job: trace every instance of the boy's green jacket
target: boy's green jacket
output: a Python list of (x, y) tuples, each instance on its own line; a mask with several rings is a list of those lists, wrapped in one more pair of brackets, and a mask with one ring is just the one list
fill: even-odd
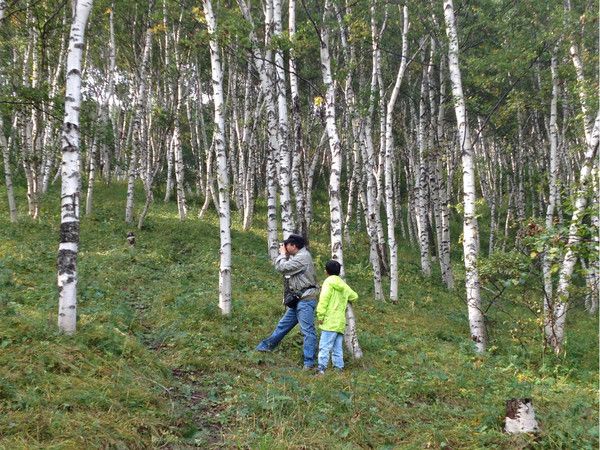
[(340, 333), (344, 333), (346, 325), (346, 318), (345, 313), (348, 301), (355, 301), (358, 297), (357, 293), (353, 290), (338, 276), (333, 275), (326, 278), (322, 286), (316, 313), (318, 321), (321, 322), (320, 329), (327, 331), (334, 331)]

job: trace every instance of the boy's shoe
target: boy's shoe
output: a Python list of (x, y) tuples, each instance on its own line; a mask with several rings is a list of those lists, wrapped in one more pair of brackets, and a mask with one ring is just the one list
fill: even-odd
[(334, 367), (334, 371), (337, 373), (342, 373), (344, 371), (343, 368), (338, 367)]
[(319, 368), (315, 374), (315, 377), (321, 377), (325, 375), (325, 372), (323, 370), (319, 370)]
[(302, 370), (306, 372), (312, 371), (316, 368), (313, 366), (303, 366), (303, 369)]

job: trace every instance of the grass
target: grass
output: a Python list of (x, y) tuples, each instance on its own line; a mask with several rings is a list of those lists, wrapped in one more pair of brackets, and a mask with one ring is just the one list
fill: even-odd
[[(94, 216), (83, 218), (79, 263), (78, 332), (73, 338), (57, 334), (56, 262), (59, 211), (56, 192), (45, 198), (40, 221), (27, 220), (23, 208), (19, 224), (10, 224), (5, 202), (0, 207), (0, 448), (303, 448), (344, 449), (367, 448), (598, 448), (598, 321), (577, 309), (568, 318), (567, 353), (559, 358), (543, 352), (538, 328), (521, 326), (515, 338), (513, 319), (493, 310), (490, 350), (485, 356), (474, 356), (467, 332), (466, 307), (459, 293), (446, 293), (436, 273), (431, 281), (420, 277), (417, 252), (404, 243), (400, 249), (400, 302), (396, 305), (373, 300), (366, 239), (358, 233), (345, 249), (347, 280), (360, 295), (355, 307), (364, 359), (347, 362), (346, 372), (318, 378), (301, 371), (301, 335), (295, 329), (274, 353), (263, 354), (252, 351), (259, 340), (271, 332), (283, 311), (280, 304), (281, 282), (267, 258), (264, 213), (260, 208), (252, 231), (242, 232), (238, 214), (233, 217), (233, 315), (223, 318), (218, 308), (218, 220), (214, 212), (201, 222), (192, 213), (186, 222), (178, 221), (175, 204), (155, 203), (143, 231), (136, 231), (137, 245), (131, 249), (124, 239), (129, 228), (122, 222), (125, 188), (97, 186)], [(538, 438), (502, 434), (505, 400), (515, 397), (531, 397), (542, 429)], [(319, 209), (310, 242), (319, 273), (328, 257), (327, 212)], [(19, 191), (19, 205), (25, 206), (23, 191)], [(455, 266), (460, 286), (460, 261)], [(513, 318), (523, 313), (512, 309)]]

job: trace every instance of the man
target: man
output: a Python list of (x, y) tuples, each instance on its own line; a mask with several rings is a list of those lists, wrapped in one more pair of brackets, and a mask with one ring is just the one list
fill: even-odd
[(275, 261), (275, 267), (277, 271), (283, 274), (287, 281), (288, 289), (299, 293), (300, 299), (295, 307), (288, 307), (271, 335), (259, 343), (255, 350), (262, 351), (272, 351), (291, 329), (299, 323), (301, 332), (304, 337), (303, 347), (304, 365), (304, 370), (311, 370), (314, 366), (317, 341), (314, 319), (318, 290), (315, 271), (312, 257), (305, 247), (305, 241), (303, 237), (292, 233), (280, 246), (279, 255)]

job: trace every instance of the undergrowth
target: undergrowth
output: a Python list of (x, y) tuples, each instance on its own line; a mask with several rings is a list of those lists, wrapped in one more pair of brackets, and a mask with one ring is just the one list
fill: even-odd
[[(59, 210), (56, 191), (45, 198), (40, 221), (27, 220), (23, 206), (19, 223), (11, 224), (3, 201), (0, 210), (0, 448), (312, 448), (335, 449), (374, 448), (598, 448), (598, 321), (578, 309), (568, 312), (567, 354), (557, 357), (543, 351), (539, 327), (521, 327), (515, 339), (513, 322), (524, 313), (514, 307), (509, 311), (490, 310), (490, 347), (485, 356), (474, 355), (461, 290), (449, 294), (439, 281), (439, 272), (430, 281), (420, 276), (417, 253), (407, 245), (400, 246), (400, 301), (396, 304), (374, 301), (365, 232), (356, 232), (344, 250), (347, 281), (360, 295), (354, 307), (364, 359), (348, 362), (344, 373), (327, 373), (323, 379), (301, 371), (302, 336), (294, 329), (274, 353), (256, 353), (253, 347), (272, 330), (283, 311), (281, 281), (267, 258), (263, 204), (250, 231), (242, 232), (238, 213), (233, 216), (233, 314), (223, 318), (218, 307), (219, 230), (216, 213), (198, 221), (194, 207), (188, 220), (179, 222), (175, 204), (154, 203), (143, 230), (137, 231), (135, 248), (126, 243), (127, 226), (123, 223), (124, 186), (97, 186), (94, 215), (82, 218), (79, 263), (78, 331), (72, 338), (57, 333), (56, 263)], [(539, 436), (508, 436), (502, 432), (506, 400), (516, 397), (531, 397), (542, 429)], [(324, 264), (329, 255), (327, 210), (318, 209), (311, 235), (311, 248), (321, 283)], [(457, 286), (461, 284), (460, 260), (456, 260)], [(21, 207), (25, 203), (23, 192), (18, 193)]]

